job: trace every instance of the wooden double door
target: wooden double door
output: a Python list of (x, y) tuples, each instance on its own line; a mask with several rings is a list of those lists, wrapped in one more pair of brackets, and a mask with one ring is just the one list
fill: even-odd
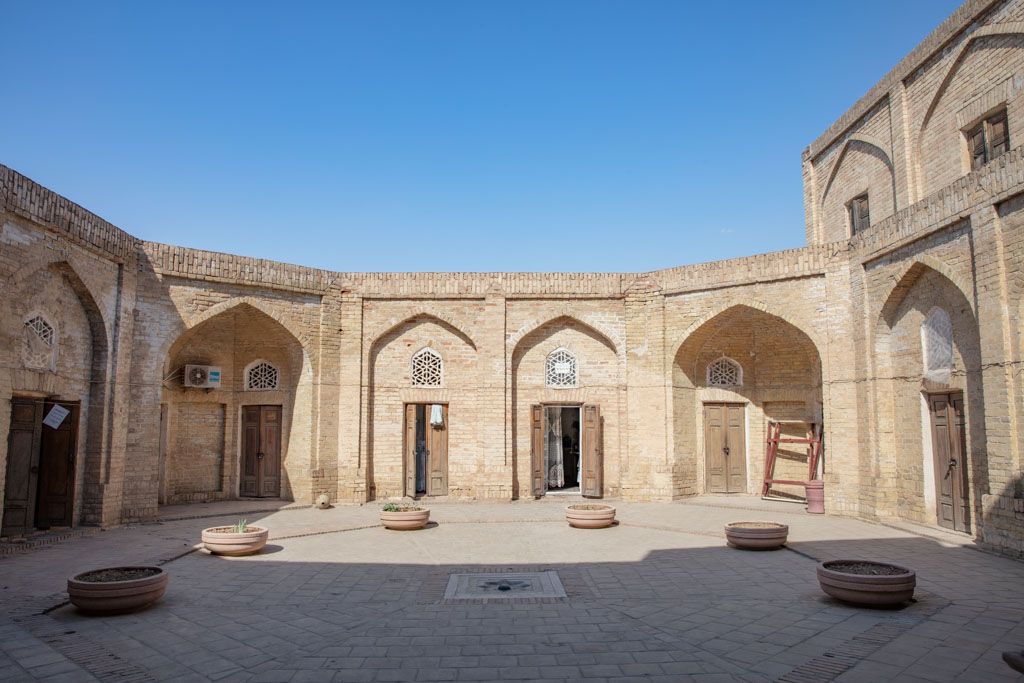
[[(583, 419), (580, 428), (580, 460), (578, 476), (581, 496), (598, 498), (603, 496), (603, 470), (602, 425), (599, 407), (595, 405), (584, 405), (579, 408)], [(542, 497), (549, 489), (549, 470), (544, 448), (549, 439), (550, 420), (545, 420), (545, 411), (553, 407), (542, 405), (531, 405), (531, 486), (533, 495)]]
[(430, 496), (442, 496), (448, 494), (448, 445), (449, 417), (447, 404), (405, 404), (405, 495), (412, 497), (425, 495)]
[(962, 532), (969, 532), (970, 522), (967, 470), (966, 428), (963, 393), (928, 394), (928, 398), (931, 426), (933, 461), (936, 486), (936, 505), (937, 521), (940, 526)]
[(242, 471), (240, 496), (249, 497), (280, 497), (280, 489), (282, 418), (282, 405), (248, 405), (243, 407)]
[(717, 403), (705, 403), (704, 408), (704, 430), (706, 473), (706, 492), (711, 493), (741, 493), (746, 491), (745, 405), (741, 404)]
[[(63, 402), (27, 397), (13, 397), (11, 403), (11, 416), (5, 486), (3, 523), (0, 535), (8, 536), (25, 534), (37, 528), (44, 529), (56, 526), (71, 526), (73, 518), (74, 490), (79, 409), (79, 402)], [(68, 412), (56, 427), (42, 424), (56, 405)]]

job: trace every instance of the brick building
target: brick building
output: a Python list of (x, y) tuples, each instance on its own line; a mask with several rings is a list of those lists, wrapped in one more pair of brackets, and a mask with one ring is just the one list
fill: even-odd
[[(4, 493), (3, 536), (51, 526), (121, 523), (154, 518), (159, 505), (263, 496), (309, 501), (321, 493), (353, 503), (421, 495), (470, 500), (516, 500), (568, 491), (596, 497), (662, 501), (714, 492), (759, 494), (765, 474), (765, 438), (774, 420), (791, 436), (823, 429), (825, 449), (820, 472), (829, 512), (947, 527), (974, 535), (982, 546), (1024, 557), (1024, 367), (1021, 363), (1024, 262), (1024, 0), (969, 0), (803, 152), (807, 247), (646, 273), (340, 273), (141, 241), (6, 167), (0, 166), (0, 485)], [(807, 480), (807, 457), (784, 444), (773, 477)], [(775, 485), (775, 496), (801, 495), (800, 486)]]

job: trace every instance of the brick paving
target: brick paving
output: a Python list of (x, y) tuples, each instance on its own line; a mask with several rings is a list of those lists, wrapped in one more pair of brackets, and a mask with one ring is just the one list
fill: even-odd
[[(377, 506), (339, 506), (326, 511), (248, 501), (163, 508), (160, 522), (104, 531), (0, 557), (0, 680), (93, 681), (486, 681), (490, 680), (591, 681), (1024, 681), (999, 659), (1003, 650), (1024, 648), (1024, 564), (973, 549), (968, 538), (931, 529), (898, 528), (844, 518), (806, 515), (799, 506), (742, 498), (700, 498), (672, 504), (618, 503), (620, 524), (604, 531), (574, 530), (562, 521), (562, 500), (505, 504), (432, 504), (432, 526), (417, 532), (391, 532), (377, 526)], [(172, 576), (166, 596), (148, 611), (110, 617), (86, 617), (64, 603), (64, 580), (72, 573), (100, 566), (143, 562), (164, 563)], [(816, 560), (847, 556), (884, 560), (912, 566), (920, 577), (916, 603), (898, 611), (861, 609), (834, 602), (821, 593), (813, 577)], [(443, 599), (449, 573), (557, 570), (568, 595), (566, 599), (461, 602)], [(271, 542), (261, 555), (223, 559), (194, 549), (200, 530), (240, 517), (271, 527)], [(743, 519), (774, 519), (791, 525), (789, 550), (742, 552), (724, 546), (722, 524)]]

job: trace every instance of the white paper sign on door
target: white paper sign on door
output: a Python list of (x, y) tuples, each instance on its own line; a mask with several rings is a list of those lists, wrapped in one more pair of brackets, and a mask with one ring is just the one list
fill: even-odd
[(63, 421), (70, 412), (69, 410), (59, 405), (54, 405), (51, 410), (43, 421), (43, 424), (55, 429), (59, 427)]

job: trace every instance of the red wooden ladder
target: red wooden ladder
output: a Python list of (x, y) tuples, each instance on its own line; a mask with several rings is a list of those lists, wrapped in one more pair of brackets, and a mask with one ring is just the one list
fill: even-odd
[[(820, 424), (800, 421), (768, 421), (764, 478), (761, 494), (763, 498), (771, 497), (771, 484), (778, 484), (800, 486), (806, 487), (808, 481), (815, 479), (822, 450), (822, 442), (823, 430)], [(807, 445), (808, 465), (808, 477), (807, 481), (774, 479), (774, 469), (779, 443), (786, 444), (803, 444)], [(783, 425), (788, 424), (808, 424), (808, 438), (785, 438), (781, 436)], [(786, 500), (796, 500), (787, 497)]]

